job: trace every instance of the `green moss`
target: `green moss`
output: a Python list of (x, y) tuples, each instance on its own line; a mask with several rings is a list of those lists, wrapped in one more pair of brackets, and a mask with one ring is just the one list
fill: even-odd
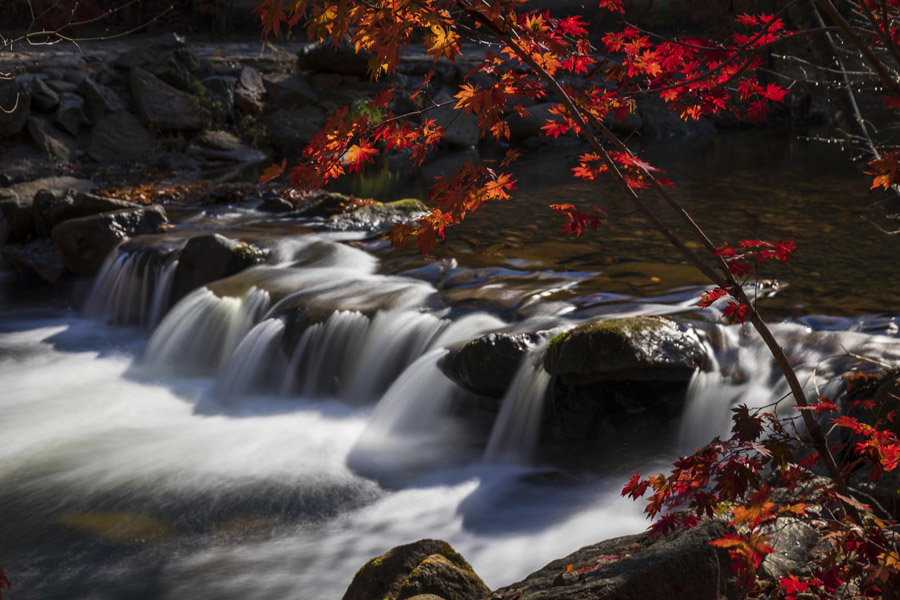
[(464, 557), (459, 553), (454, 550), (450, 544), (442, 540), (439, 547), (442, 555), (446, 557), (453, 562), (459, 564), (466, 564)]

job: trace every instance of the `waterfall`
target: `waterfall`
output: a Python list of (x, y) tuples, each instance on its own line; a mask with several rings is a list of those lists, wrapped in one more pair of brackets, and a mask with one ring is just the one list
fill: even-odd
[(253, 388), (271, 386), (273, 374), (283, 369), (282, 361), (281, 344), (285, 326), (283, 321), (273, 318), (264, 320), (252, 328), (239, 344), (230, 358), (220, 370), (216, 390), (220, 396), (230, 399), (248, 392)]
[(538, 442), (544, 403), (551, 377), (543, 368), (542, 362), (544, 350), (549, 341), (549, 336), (530, 348), (528, 353), (522, 359), (518, 369), (502, 401), (500, 410), (491, 433), (485, 453), (485, 461), (491, 463), (528, 463)]
[(234, 351), (249, 331), (262, 317), (270, 303), (269, 293), (252, 286), (243, 297), (220, 297), (204, 286), (196, 290), (181, 300), (165, 317), (154, 332), (140, 361), (141, 366), (159, 374), (176, 374), (207, 375), (215, 374)]
[(117, 325), (139, 325), (148, 329), (155, 327), (168, 307), (173, 278), (178, 262), (174, 254), (164, 258), (153, 252), (147, 251), (130, 252), (119, 248), (108, 257), (96, 278), (88, 297), (84, 312), (87, 317)]

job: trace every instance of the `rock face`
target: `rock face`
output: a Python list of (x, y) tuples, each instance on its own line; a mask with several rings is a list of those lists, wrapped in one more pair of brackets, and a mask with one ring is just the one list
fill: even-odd
[(140, 67), (136, 67), (131, 70), (130, 80), (131, 90), (143, 119), (149, 127), (163, 130), (186, 131), (195, 131), (203, 129), (209, 123), (209, 116), (196, 106), (186, 94), (166, 83)]
[(172, 294), (173, 303), (195, 289), (217, 280), (233, 275), (264, 260), (265, 255), (253, 246), (233, 240), (219, 234), (210, 234), (193, 238), (188, 241), (181, 253), (178, 266), (174, 275)]
[[(72, 177), (49, 177), (21, 183), (0, 190), (0, 211), (9, 226), (8, 241), (13, 242), (27, 242), (35, 235), (34, 198), (42, 190), (46, 190), (62, 195), (67, 189), (72, 188), (78, 191), (88, 192), (92, 185), (90, 180), (77, 179)], [(47, 235), (43, 232), (38, 232), (39, 235)]]
[(342, 600), (403, 600), (423, 595), (433, 595), (446, 600), (470, 600), (483, 598), (489, 594), (489, 590), (465, 559), (447, 543), (439, 540), (424, 539), (417, 542), (397, 547), (371, 560), (358, 571)]
[[(726, 550), (711, 546), (709, 542), (722, 536), (726, 529), (720, 522), (708, 521), (701, 525), (654, 540), (647, 534), (622, 537), (585, 547), (566, 557), (552, 562), (522, 581), (496, 591), (492, 598), (516, 598), (522, 600), (667, 600), (680, 599), (703, 600), (735, 600), (742, 596), (729, 575), (731, 560)], [(566, 574), (567, 565), (573, 565), (573, 574)]]
[(471, 341), (461, 346), (451, 349), (439, 365), (444, 374), (462, 387), (477, 394), (495, 398), (502, 398), (516, 373), (522, 359), (528, 352), (536, 337), (532, 334), (523, 334), (513, 335), (501, 333), (492, 333)]
[(51, 232), (51, 237), (56, 247), (63, 265), (75, 273), (90, 274), (98, 271), (109, 253), (126, 237), (154, 232), (161, 225), (167, 221), (166, 213), (161, 206), (150, 206), (145, 208), (120, 210), (87, 217), (68, 220), (56, 225)]
[(320, 107), (310, 105), (297, 108), (284, 108), (264, 117), (262, 121), (269, 133), (270, 139), (274, 148), (288, 155), (298, 155), (303, 148), (324, 125), (324, 112)]

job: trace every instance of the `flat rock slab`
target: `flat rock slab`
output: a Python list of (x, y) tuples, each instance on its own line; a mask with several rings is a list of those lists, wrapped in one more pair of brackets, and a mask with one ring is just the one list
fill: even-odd
[(162, 130), (181, 131), (195, 131), (203, 129), (209, 122), (209, 115), (195, 105), (187, 94), (166, 83), (142, 68), (136, 67), (131, 70), (130, 77), (131, 90), (141, 115), (148, 127)]

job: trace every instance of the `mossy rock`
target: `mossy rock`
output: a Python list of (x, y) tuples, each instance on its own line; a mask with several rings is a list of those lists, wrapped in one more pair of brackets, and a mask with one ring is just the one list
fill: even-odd
[(372, 233), (379, 233), (385, 231), (398, 222), (405, 222), (416, 219), (428, 211), (428, 207), (417, 199), (409, 198), (386, 203), (374, 203), (357, 209), (345, 214), (338, 214), (331, 216), (327, 224), (328, 229), (343, 231), (364, 231)]
[(558, 335), (551, 341), (544, 358), (544, 366), (547, 371), (569, 383), (588, 383), (602, 381), (688, 381), (696, 368), (704, 366), (706, 354), (698, 336), (693, 330), (670, 319), (659, 317), (636, 316), (638, 317), (615, 318), (585, 324)]
[(433, 595), (446, 600), (468, 600), (486, 597), (491, 592), (463, 557), (446, 542), (440, 540), (424, 539), (413, 543), (397, 547), (369, 561), (358, 571), (343, 597), (343, 600), (407, 600), (422, 595)]

